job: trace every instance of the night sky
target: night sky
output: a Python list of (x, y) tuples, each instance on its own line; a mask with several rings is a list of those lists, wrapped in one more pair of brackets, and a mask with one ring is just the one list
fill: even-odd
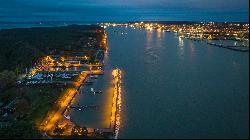
[(51, 21), (94, 21), (92, 22), (101, 21), (123, 21), (146, 20), (162, 20), (195, 21), (248, 21), (249, 9), (249, 0), (0, 0), (0, 21), (36, 21), (40, 20)]

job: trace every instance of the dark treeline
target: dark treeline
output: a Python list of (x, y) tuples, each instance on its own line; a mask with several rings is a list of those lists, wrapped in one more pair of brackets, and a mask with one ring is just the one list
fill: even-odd
[(44, 27), (24, 28), (6, 29), (0, 30), (0, 73), (4, 70), (8, 70), (13, 71), (18, 74), (25, 71), (25, 69), (30, 67), (40, 58), (49, 54), (55, 54), (62, 53), (66, 51), (79, 51), (83, 50), (85, 51), (91, 49), (95, 49), (95, 46), (91, 48), (85, 45), (87, 44), (89, 36), (97, 39), (97, 43), (101, 38), (100, 32), (103, 32), (102, 28), (94, 25), (89, 26), (79, 25), (69, 25), (71, 26), (53, 27)]

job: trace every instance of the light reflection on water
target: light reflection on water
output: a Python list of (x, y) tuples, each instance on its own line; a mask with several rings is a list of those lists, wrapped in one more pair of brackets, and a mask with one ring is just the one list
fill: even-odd
[[(148, 60), (146, 62), (150, 64), (154, 64), (157, 60), (159, 56), (159, 54), (158, 49), (155, 48), (159, 47), (159, 43), (158, 45), (152, 45), (156, 42), (152, 42), (156, 40), (152, 37), (155, 37), (156, 31), (152, 29), (150, 30), (146, 30), (146, 35), (145, 50), (145, 57), (148, 58), (144, 60)], [(158, 35), (157, 39), (160, 39), (161, 34), (160, 36), (158, 32), (157, 33), (157, 37)]]
[(184, 54), (184, 42), (182, 38), (180, 36), (179, 39), (179, 44), (180, 52), (180, 56), (181, 58)]
[[(247, 137), (248, 135), (249, 110), (248, 106), (249, 88), (249, 53), (240, 53), (211, 46), (196, 42), (193, 42), (187, 39), (180, 40), (172, 33), (167, 32), (160, 35), (156, 30), (149, 31), (141, 29), (134, 29), (119, 27), (106, 28), (108, 33), (109, 54), (110, 64), (118, 67), (122, 69), (125, 75), (123, 79), (125, 92), (123, 95), (122, 118), (120, 133), (119, 138), (219, 138), (228, 138)], [(113, 33), (114, 30), (128, 33), (128, 36), (119, 36)]]
[[(108, 52), (105, 52), (104, 59), (105, 64), (104, 71), (104, 75), (100, 75), (96, 80), (95, 79), (93, 85), (85, 85), (82, 91), (83, 94), (79, 94), (74, 98), (76, 98), (74, 104), (77, 105), (97, 105), (97, 109), (95, 110), (78, 111), (73, 109), (70, 114), (71, 116), (71, 120), (77, 124), (77, 125), (84, 126), (92, 128), (110, 128), (110, 115), (112, 107), (113, 88), (114, 83), (111, 72), (112, 72), (112, 66), (109, 65), (109, 59)], [(99, 95), (91, 95), (90, 91), (92, 87), (95, 90), (101, 90), (103, 93)]]
[(182, 38), (180, 36), (179, 39), (179, 46), (183, 48), (184, 46), (184, 42)]
[[(249, 54), (236, 52), (206, 45), (185, 39), (181, 40), (171, 33), (163, 33), (160, 35), (155, 30), (147, 31), (140, 29), (136, 29), (117, 27), (112, 28), (107, 28), (109, 50), (105, 68), (111, 68), (118, 67), (122, 69), (123, 73), (122, 98), (121, 126), (119, 134), (119, 138), (213, 138), (235, 138), (248, 136), (249, 109), (248, 105), (249, 89)], [(121, 36), (113, 33), (114, 30), (129, 33), (125, 36)], [(79, 122), (83, 121), (80, 114)]]

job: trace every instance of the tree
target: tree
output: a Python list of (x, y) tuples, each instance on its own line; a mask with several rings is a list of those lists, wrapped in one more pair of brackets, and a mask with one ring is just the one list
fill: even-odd
[(71, 131), (71, 135), (74, 136), (78, 136), (79, 134), (79, 132), (78, 132), (80, 128), (80, 127), (76, 125), (76, 126), (73, 127)]
[(71, 135), (74, 136), (87, 136), (88, 132), (87, 127), (84, 127), (76, 126), (72, 128)]
[(87, 136), (88, 132), (87, 127), (83, 126), (85, 127), (82, 127), (82, 129), (81, 133), (83, 136)]
[(0, 75), (0, 90), (3, 90), (12, 86), (15, 85), (15, 84), (17, 77), (14, 72), (5, 70), (6, 71), (1, 72)]
[(62, 135), (65, 129), (63, 128), (65, 127), (59, 127), (59, 122), (58, 120), (55, 124), (55, 129), (54, 127), (53, 133), (58, 136)]

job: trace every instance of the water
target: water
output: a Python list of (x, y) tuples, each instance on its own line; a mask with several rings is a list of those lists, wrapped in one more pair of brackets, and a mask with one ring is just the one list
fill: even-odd
[[(174, 33), (151, 31), (121, 27), (107, 27), (108, 43), (109, 49), (105, 68), (109, 70), (116, 67), (122, 68), (123, 76), (122, 107), (121, 126), (119, 138), (248, 138), (249, 136), (249, 81), (249, 53), (244, 53), (216, 47), (189, 40), (176, 37)], [(97, 115), (92, 111), (83, 112), (79, 111), (73, 112), (72, 119), (78, 124), (82, 126), (86, 125), (107, 127), (109, 123), (107, 118), (109, 109), (111, 108), (111, 94), (104, 96), (98, 96), (94, 100), (90, 95), (87, 103), (82, 93), (75, 100), (81, 105), (91, 104), (95, 101), (100, 101), (99, 105), (104, 107), (97, 112)], [(110, 81), (111, 75), (109, 75), (110, 71), (105, 71), (107, 72), (94, 87), (101, 90), (110, 93)], [(1, 28), (26, 27), (33, 27), (29, 24), (17, 25), (8, 25), (0, 27)], [(85, 121), (86, 119), (99, 120), (95, 121)], [(128, 33), (122, 35), (121, 32)], [(231, 44), (234, 42), (225, 42)], [(105, 116), (97, 116), (103, 114)]]
[[(243, 53), (207, 45), (176, 37), (174, 33), (151, 31), (147, 31), (143, 29), (136, 29), (121, 27), (111, 27), (107, 29), (109, 53), (109, 60), (106, 64), (110, 67), (119, 67), (123, 72), (123, 92), (122, 98), (123, 102), (121, 119), (122, 119), (119, 138), (249, 138), (249, 114), (249, 53)], [(121, 32), (128, 33), (122, 35)]]
[[(106, 69), (104, 75), (102, 75), (98, 76), (98, 78), (94, 80), (93, 85), (85, 85), (81, 91), (81, 94), (77, 94), (75, 98), (74, 105), (77, 106), (83, 106), (88, 105), (86, 106), (92, 105), (96, 106), (96, 109), (85, 109), (80, 111), (76, 109), (72, 109), (70, 112), (71, 120), (72, 121), (78, 125), (83, 127), (84, 126), (88, 127), (89, 128), (109, 128), (110, 126), (110, 115), (112, 107), (113, 92), (112, 88), (113, 86), (112, 79), (112, 75), (110, 69)], [(102, 92), (101, 94), (97, 94), (95, 95), (91, 93), (91, 89), (92, 87), (94, 91), (98, 91), (101, 90)]]

